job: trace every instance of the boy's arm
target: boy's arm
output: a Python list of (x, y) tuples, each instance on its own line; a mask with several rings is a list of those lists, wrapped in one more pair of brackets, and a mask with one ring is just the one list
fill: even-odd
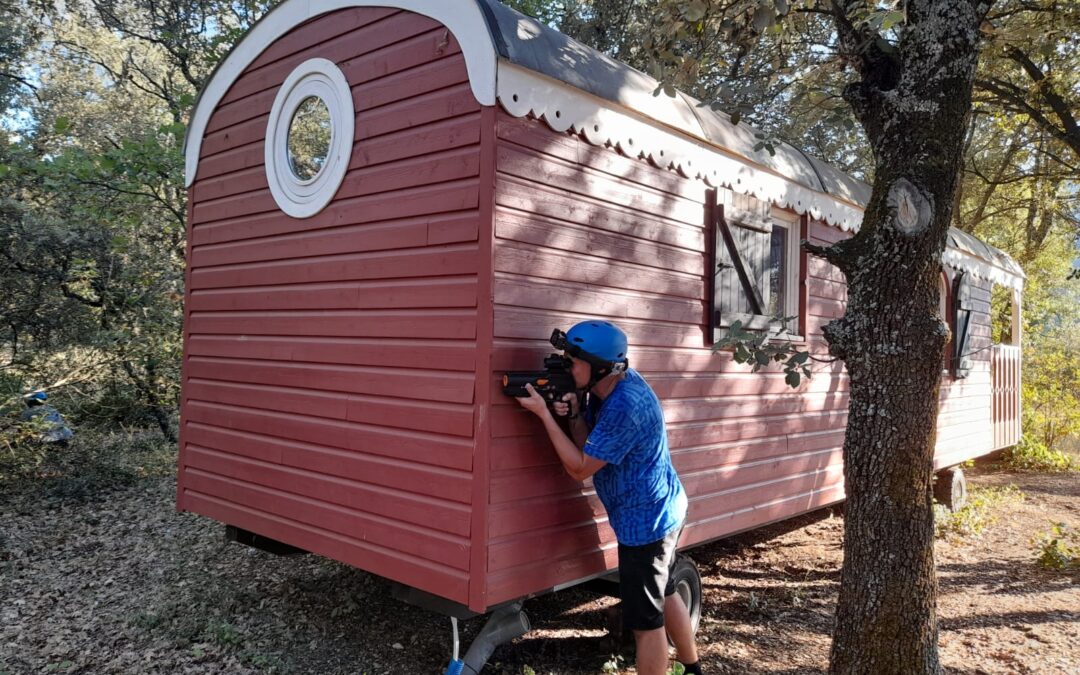
[(561, 400), (555, 402), (553, 408), (556, 416), (567, 417), (570, 436), (579, 449), (584, 449), (590, 430), (581, 413), (581, 397), (578, 392), (564, 394)]
[[(588, 455), (563, 431), (549, 409), (544, 398), (527, 383), (526, 388), (530, 392), (530, 397), (518, 399), (522, 406), (540, 418), (561, 462), (568, 474), (576, 480), (583, 481), (597, 472), (607, 463)], [(580, 433), (574, 426), (585, 427), (584, 434), (586, 439), (588, 435), (587, 425), (579, 418), (571, 421), (571, 428), (576, 438)], [(585, 445), (583, 439), (580, 444)]]

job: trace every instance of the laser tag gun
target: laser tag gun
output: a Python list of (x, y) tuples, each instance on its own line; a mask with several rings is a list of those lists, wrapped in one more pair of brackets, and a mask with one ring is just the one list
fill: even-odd
[(544, 359), (544, 370), (536, 371), (518, 371), (505, 373), (503, 377), (503, 391), (506, 395), (519, 398), (527, 397), (529, 394), (525, 387), (529, 383), (548, 403), (549, 408), (566, 394), (574, 392), (576, 388), (571, 370), (571, 362), (569, 358), (556, 354), (552, 354)]

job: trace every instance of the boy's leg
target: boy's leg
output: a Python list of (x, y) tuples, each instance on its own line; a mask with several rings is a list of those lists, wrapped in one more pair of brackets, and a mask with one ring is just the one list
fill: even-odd
[(665, 597), (664, 612), (664, 618), (666, 631), (676, 649), (676, 657), (682, 664), (693, 664), (699, 660), (689, 612), (682, 599), (676, 592)]
[[(689, 611), (681, 597), (677, 594), (675, 584), (671, 576), (676, 560), (673, 554), (670, 563), (668, 579), (665, 588), (664, 616), (667, 635), (676, 649), (676, 657), (679, 663), (687, 667), (686, 672), (690, 675), (700, 675), (701, 671), (694, 632)], [(678, 544), (685, 522), (680, 527), (672, 542), (672, 549)]]
[(665, 675), (667, 668), (669, 651), (665, 628), (665, 591), (671, 587), (669, 576), (674, 559), (674, 551), (679, 533), (677, 529), (660, 540), (641, 546), (627, 546), (619, 543), (620, 594), (622, 602), (624, 628), (633, 631), (637, 648), (637, 672), (641, 675)]
[(641, 546), (627, 546), (619, 543), (620, 596), (624, 629), (633, 632), (637, 649), (636, 663), (638, 675), (665, 675), (667, 668), (669, 650), (664, 629), (664, 591), (666, 586), (670, 558), (664, 539)]
[(636, 662), (635, 667), (638, 675), (665, 675), (667, 671), (669, 649), (664, 628), (663, 627), (645, 631), (634, 630), (634, 634), (636, 646)]

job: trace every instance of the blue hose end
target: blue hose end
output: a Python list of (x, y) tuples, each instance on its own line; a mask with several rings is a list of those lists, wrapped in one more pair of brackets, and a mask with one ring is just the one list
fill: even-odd
[(444, 675), (461, 675), (465, 664), (462, 660), (454, 660), (450, 662), (450, 663)]

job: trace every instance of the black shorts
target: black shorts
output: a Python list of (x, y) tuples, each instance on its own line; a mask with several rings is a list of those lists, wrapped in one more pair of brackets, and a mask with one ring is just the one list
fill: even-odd
[(624, 629), (638, 631), (653, 630), (664, 626), (664, 599), (676, 592), (670, 576), (675, 560), (675, 550), (682, 528), (681, 524), (661, 540), (639, 546), (618, 545), (618, 554), (622, 619)]

